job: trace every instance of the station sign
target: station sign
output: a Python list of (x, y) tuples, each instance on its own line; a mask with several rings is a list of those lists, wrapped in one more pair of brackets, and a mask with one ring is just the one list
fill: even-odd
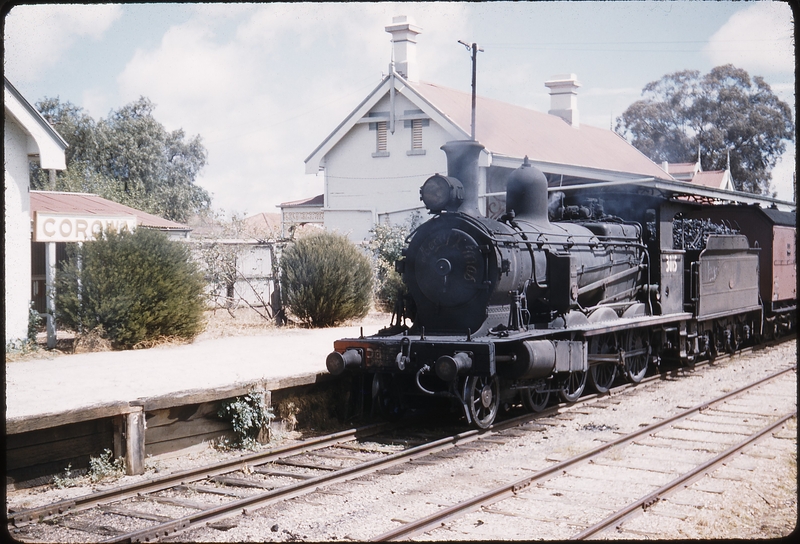
[(118, 232), (124, 229), (132, 231), (136, 228), (137, 223), (135, 215), (87, 215), (35, 212), (33, 242), (77, 242), (92, 241), (103, 231), (113, 230)]

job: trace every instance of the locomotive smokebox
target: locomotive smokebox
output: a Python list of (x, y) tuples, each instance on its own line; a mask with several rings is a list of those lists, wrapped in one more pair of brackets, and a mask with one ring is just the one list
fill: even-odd
[(510, 174), (507, 181), (506, 198), (506, 212), (510, 217), (512, 212), (515, 220), (522, 220), (540, 225), (549, 225), (548, 210), (548, 184), (544, 173), (537, 168), (532, 166), (526, 155), (522, 165)]
[(485, 147), (481, 144), (472, 140), (458, 140), (445, 143), (441, 148), (446, 153), (448, 177), (457, 178), (463, 186), (463, 200), (457, 211), (476, 217), (481, 216), (478, 204), (479, 171), (478, 160), (481, 152)]

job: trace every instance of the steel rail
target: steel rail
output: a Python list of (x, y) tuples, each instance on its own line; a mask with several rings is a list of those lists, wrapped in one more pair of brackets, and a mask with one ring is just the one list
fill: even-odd
[(246, 465), (263, 464), (278, 458), (332, 446), (336, 444), (379, 433), (394, 426), (387, 423), (379, 423), (363, 427), (350, 429), (314, 438), (294, 444), (242, 456), (205, 466), (168, 474), (134, 483), (38, 507), (10, 513), (7, 517), (7, 523), (19, 527), (68, 513), (91, 508), (103, 504), (169, 488), (182, 483), (208, 478), (236, 470)]
[(476, 440), (482, 433), (477, 430), (471, 430), (424, 444), (364, 463), (334, 471), (317, 477), (248, 497), (243, 498), (210, 509), (195, 513), (167, 522), (122, 535), (115, 536), (102, 542), (106, 543), (151, 541), (171, 535), (177, 532), (236, 515), (241, 513), (246, 514), (253, 509), (260, 508), (269, 504), (287, 500), (310, 492), (322, 485), (329, 485), (378, 471), (450, 448), (462, 443)]
[(761, 439), (783, 425), (790, 419), (797, 416), (797, 410), (785, 415), (777, 421), (765, 427), (739, 443), (733, 446), (687, 473), (666, 484), (655, 491), (623, 508), (594, 525), (571, 537), (570, 540), (582, 540), (601, 532), (617, 522), (633, 516), (641, 508), (646, 509), (671, 493), (677, 491), (679, 487), (686, 486), (703, 477), (707, 471), (721, 464), (753, 443)]
[(776, 372), (757, 381), (737, 389), (713, 400), (704, 402), (668, 418), (641, 428), (631, 433), (543, 469), (530, 476), (495, 488), (484, 493), (461, 502), (377, 536), (370, 540), (375, 542), (389, 541), (418, 535), (475, 508), (507, 498), (528, 487), (535, 482), (546, 478), (594, 457), (610, 449), (630, 442), (641, 436), (677, 422), (693, 414), (725, 401), (791, 371), (796, 371), (796, 365)]

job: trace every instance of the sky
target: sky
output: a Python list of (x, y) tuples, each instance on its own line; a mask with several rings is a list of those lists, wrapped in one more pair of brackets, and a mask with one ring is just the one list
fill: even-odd
[[(470, 93), (471, 55), (458, 41), (479, 43), (477, 90), (480, 95), (546, 112), (551, 98), (543, 82), (558, 74), (575, 73), (581, 85), (578, 96), (581, 124), (607, 128), (640, 96), (645, 85), (670, 73), (691, 68), (704, 74), (716, 66), (731, 63), (765, 79), (775, 93), (795, 110), (793, 25), (790, 5), (773, 1), (727, 2), (605, 2), (376, 3), (128, 4), (66, 4), (13, 6), (4, 19), (4, 74), (31, 103), (52, 96), (84, 108), (96, 121), (110, 112), (144, 95), (157, 105), (153, 116), (169, 130), (182, 128), (188, 136), (201, 135), (209, 160), (196, 182), (212, 194), (212, 208), (229, 216), (276, 212), (280, 203), (323, 193), (323, 175), (305, 174), (304, 160), (375, 87), (388, 70), (391, 54), (390, 36), (384, 29), (396, 15), (409, 15), (422, 30), (416, 42), (420, 80)], [(781, 199), (792, 200), (792, 174), (796, 165), (792, 142), (773, 174), (773, 188)]]

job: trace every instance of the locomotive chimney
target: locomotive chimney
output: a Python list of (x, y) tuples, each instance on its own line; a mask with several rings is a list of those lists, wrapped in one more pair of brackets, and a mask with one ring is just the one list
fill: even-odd
[(577, 90), (580, 85), (575, 74), (560, 74), (552, 77), (551, 80), (545, 82), (545, 86), (550, 89), (551, 103), (551, 107), (548, 113), (562, 118), (573, 127), (579, 128), (579, 113), (577, 103)]
[(418, 70), (416, 60), (416, 36), (421, 33), (422, 29), (414, 24), (415, 22), (413, 18), (402, 15), (393, 17), (392, 24), (385, 27), (385, 30), (392, 35), (392, 53), (395, 70), (410, 82), (418, 82)]
[(510, 174), (507, 181), (506, 198), (506, 213), (510, 216), (513, 211), (515, 220), (522, 220), (540, 225), (549, 223), (548, 210), (548, 184), (544, 173), (537, 168), (532, 166), (526, 156), (521, 166)]
[(457, 178), (463, 186), (464, 197), (458, 211), (477, 217), (481, 216), (478, 202), (479, 186), (479, 171), (478, 160), (481, 152), (485, 147), (481, 144), (472, 140), (458, 140), (445, 143), (441, 148), (446, 153), (448, 176)]

